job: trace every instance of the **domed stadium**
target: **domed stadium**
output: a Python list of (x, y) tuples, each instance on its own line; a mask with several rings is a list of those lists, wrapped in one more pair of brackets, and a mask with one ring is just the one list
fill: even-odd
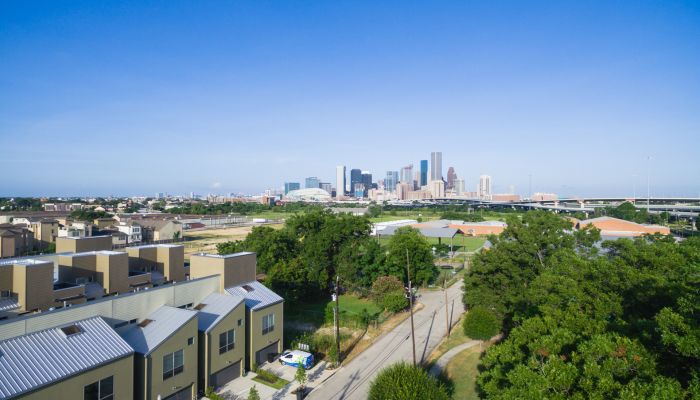
[(295, 202), (299, 201), (310, 202), (327, 202), (332, 200), (331, 195), (326, 191), (322, 189), (318, 188), (306, 188), (304, 189), (292, 190), (285, 195), (285, 200)]

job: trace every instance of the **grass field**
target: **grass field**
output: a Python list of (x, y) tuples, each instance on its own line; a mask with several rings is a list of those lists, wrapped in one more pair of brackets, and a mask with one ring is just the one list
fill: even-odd
[(478, 375), (478, 369), (480, 362), (481, 352), (478, 346), (463, 351), (455, 356), (448, 364), (446, 370), (446, 374), (452, 383), (453, 391), (452, 398), (463, 400), (476, 400), (480, 399), (476, 386), (476, 382)]
[[(301, 324), (308, 328), (312, 327), (317, 328), (323, 325), (325, 321), (325, 311), (327, 304), (331, 301), (330, 297), (326, 300), (311, 302), (298, 302), (285, 304), (285, 326), (289, 325), (293, 329)], [(347, 315), (353, 317), (360, 316), (363, 309), (366, 309), (369, 315), (373, 317), (384, 311), (372, 301), (366, 298), (361, 298), (353, 294), (344, 294), (340, 296), (339, 305), (341, 315)]]
[[(452, 241), (454, 251), (463, 251), (472, 252), (480, 248), (485, 243), (486, 239), (485, 237), (456, 236)], [(437, 238), (426, 238), (431, 245), (438, 245), (440, 242), (449, 246), (450, 244), (450, 239), (444, 239), (440, 240)], [(384, 246), (389, 242), (391, 236), (379, 236), (380, 244)]]
[[(202, 252), (217, 253), (216, 245), (222, 242), (243, 240), (249, 234), (253, 227), (251, 226), (239, 226), (226, 228), (212, 229), (193, 231), (185, 231), (184, 236), (187, 240), (183, 244), (185, 248), (185, 259), (188, 259), (191, 254)], [(283, 225), (274, 224), (272, 225), (266, 225), (277, 229)]]

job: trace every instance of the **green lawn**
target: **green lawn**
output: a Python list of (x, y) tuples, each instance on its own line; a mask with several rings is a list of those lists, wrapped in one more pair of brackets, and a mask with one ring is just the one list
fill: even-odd
[[(311, 302), (307, 302), (285, 303), (285, 320), (294, 323), (307, 323), (319, 327), (324, 324), (326, 306), (331, 300), (329, 295), (328, 300), (322, 300)], [(366, 298), (361, 298), (353, 294), (344, 294), (340, 296), (339, 303), (341, 315), (356, 316), (360, 315), (365, 308), (370, 316), (375, 316), (384, 311), (372, 301)]]
[(376, 303), (366, 298), (361, 298), (352, 294), (345, 294), (340, 296), (339, 303), (340, 312), (359, 316), (364, 308), (366, 309), (369, 315), (372, 316), (377, 315), (383, 311)]
[(476, 400), (480, 399), (476, 387), (476, 382), (478, 374), (478, 367), (480, 363), (480, 359), (481, 353), (478, 346), (463, 351), (456, 355), (448, 364), (446, 370), (447, 376), (453, 384), (453, 399), (468, 400)]
[[(463, 251), (472, 252), (480, 248), (486, 242), (486, 237), (455, 236), (455, 237), (452, 241), (454, 251)], [(450, 246), (450, 239), (444, 239), (440, 240), (437, 238), (425, 238), (432, 245), (436, 245), (440, 243)], [(380, 245), (386, 245), (392, 236), (383, 236), (379, 235)]]

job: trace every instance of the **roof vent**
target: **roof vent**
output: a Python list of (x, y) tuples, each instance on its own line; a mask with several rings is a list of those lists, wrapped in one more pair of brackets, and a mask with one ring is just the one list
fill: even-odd
[(198, 311), (199, 311), (206, 307), (207, 305), (208, 304), (201, 303), (197, 305), (193, 308)]
[(138, 324), (139, 327), (144, 328), (150, 324), (150, 323), (154, 321), (150, 319), (145, 319), (139, 323)]
[(254, 291), (254, 288), (249, 285), (245, 284), (241, 286), (246, 292), (250, 292), (249, 293)]
[(60, 328), (63, 334), (67, 337), (83, 332), (82, 328), (81, 328), (77, 325), (71, 325), (64, 327)]

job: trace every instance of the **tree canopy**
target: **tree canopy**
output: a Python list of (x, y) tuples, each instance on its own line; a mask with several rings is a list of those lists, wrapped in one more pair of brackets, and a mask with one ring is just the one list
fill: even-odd
[(431, 376), (422, 368), (409, 365), (403, 362), (401, 362), (388, 367), (381, 371), (371, 383), (368, 398), (370, 400), (447, 400), (449, 397), (446, 388), (435, 378)]
[(395, 276), (405, 283), (406, 267), (406, 250), (408, 249), (411, 266), (412, 281), (422, 283), (432, 280), (436, 274), (429, 243), (414, 229), (400, 229), (383, 249), (375, 238), (370, 237), (371, 225), (367, 217), (339, 214), (317, 208), (290, 217), (281, 229), (266, 227), (255, 227), (243, 241), (220, 243), (216, 248), (221, 255), (242, 251), (257, 252), (259, 272), (266, 273), (266, 284), (289, 301), (326, 296), (330, 291), (336, 275), (340, 276), (344, 288), (368, 294), (373, 282), (380, 276), (388, 275)]
[(700, 240), (690, 239), (677, 243), (673, 238), (657, 235), (599, 243), (599, 234), (594, 229), (572, 234), (569, 222), (553, 214), (541, 212), (523, 214), (522, 220), (509, 220), (508, 227), (499, 238), (494, 238), (492, 248), (476, 256), (471, 270), (465, 278), (465, 302), (468, 307), (485, 307), (504, 319), (505, 337), (502, 342), (490, 348), (483, 359), (478, 385), (483, 395), (489, 398), (605, 399), (610, 398), (684, 398), (700, 395), (700, 328), (698, 323), (700, 280)]

